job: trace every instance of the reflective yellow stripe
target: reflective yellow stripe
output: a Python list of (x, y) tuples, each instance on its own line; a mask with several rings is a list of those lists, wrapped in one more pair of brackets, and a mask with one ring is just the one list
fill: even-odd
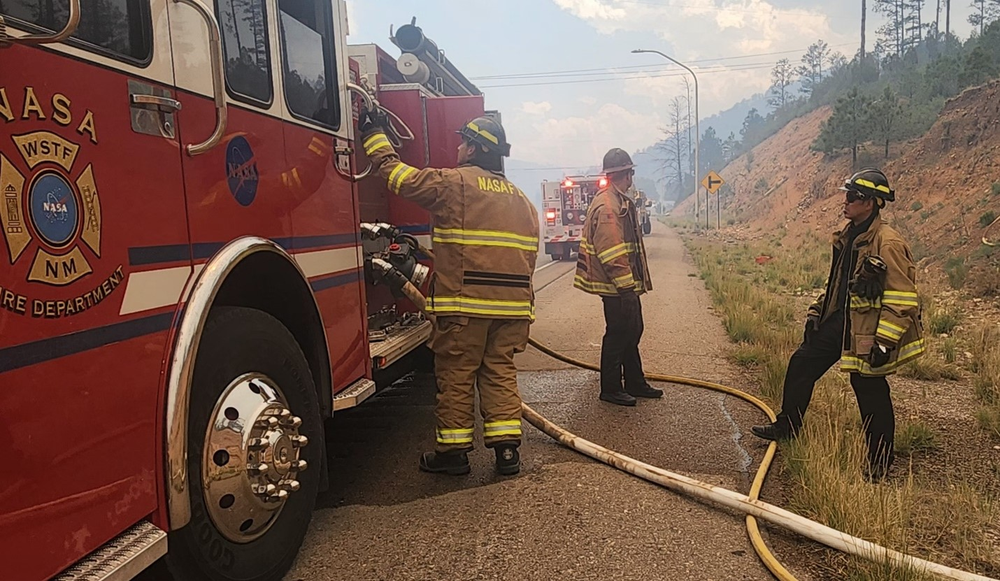
[(394, 182), (397, 177), (407, 166), (406, 164), (400, 163), (390, 172), (388, 179), (388, 183), (391, 189), (394, 185)]
[(883, 294), (883, 303), (885, 304), (899, 306), (908, 306), (919, 307), (919, 299), (918, 294), (914, 292), (898, 291), (885, 291)]
[(901, 335), (907, 332), (905, 328), (897, 325), (886, 320), (879, 320), (879, 326), (882, 327), (884, 326), (887, 330), (895, 332)]
[(444, 429), (438, 428), (436, 431), (436, 438), (438, 443), (445, 444), (464, 444), (473, 442), (473, 428), (465, 429)]
[(881, 300), (877, 298), (873, 301), (860, 297), (852, 296), (851, 299), (851, 305), (850, 305), (852, 309), (859, 309), (868, 307), (877, 309), (881, 308), (882, 304)]
[(900, 349), (899, 356), (896, 361), (879, 368), (872, 368), (867, 361), (852, 355), (844, 355), (841, 360), (840, 365), (841, 372), (859, 372), (868, 375), (885, 375), (892, 372), (906, 362), (924, 353), (926, 348), (924, 339), (920, 339), (904, 346)]
[(376, 141), (380, 139), (386, 139), (386, 135), (380, 132), (372, 135), (369, 138), (365, 140), (364, 145), (366, 148), (372, 144)]
[(487, 428), (502, 426), (521, 426), (521, 420), (504, 420), (506, 421), (486, 422), (483, 426)]
[(444, 229), (434, 228), (432, 240), (436, 243), (447, 244), (457, 244), (479, 246), (503, 247), (532, 252), (538, 251), (538, 237), (526, 236), (511, 232), (487, 230)]
[(434, 234), (451, 235), (478, 236), (489, 237), (500, 237), (532, 243), (538, 243), (538, 237), (522, 235), (513, 232), (490, 230), (462, 229), (450, 229), (434, 228)]
[(604, 292), (611, 295), (617, 295), (618, 293), (617, 288), (610, 284), (585, 280), (582, 276), (577, 275), (574, 280), (574, 286), (583, 290), (593, 292)]
[(396, 194), (399, 194), (403, 183), (405, 179), (417, 171), (417, 169), (411, 166), (408, 166), (404, 164), (399, 164), (404, 168), (399, 174), (394, 184), (393, 185), (390, 179), (390, 185), (393, 189)]
[(387, 148), (391, 148), (391, 145), (386, 136), (381, 134), (378, 134), (368, 139), (364, 146), (367, 155), (371, 155), (379, 149)]
[(468, 127), (477, 133), (490, 141), (495, 144), (499, 145), (499, 139), (491, 133), (487, 131), (480, 128), (477, 124), (473, 122), (469, 122), (467, 125)]
[(439, 297), (435, 296), (428, 302), (427, 311), (434, 314), (443, 313), (462, 313), (504, 317), (529, 317), (534, 319), (535, 309), (531, 300), (518, 301), (512, 301), (481, 299), (465, 297)]
[(521, 436), (522, 432), (520, 428), (512, 429), (492, 431), (487, 431), (484, 433), (484, 437), (511, 436)]
[(601, 261), (606, 263), (614, 258), (627, 254), (628, 250), (626, 243), (621, 243), (606, 250), (598, 255), (598, 257)]
[(631, 286), (635, 286), (635, 280), (632, 274), (630, 272), (629, 274), (613, 279), (614, 284), (619, 288), (623, 288)]
[[(585, 280), (582, 275), (576, 275), (574, 279), (574, 287), (584, 291), (596, 294), (601, 294), (609, 296), (619, 296), (619, 288), (611, 284)], [(645, 289), (643, 281), (635, 281), (633, 287), (636, 292), (640, 292)]]
[(518, 436), (522, 434), (521, 424), (520, 420), (512, 420), (508, 421), (488, 422), (484, 424), (484, 436), (489, 437), (509, 435)]
[(886, 186), (878, 185), (870, 181), (859, 178), (855, 180), (855, 184), (868, 187), (885, 193), (890, 193), (890, 189)]

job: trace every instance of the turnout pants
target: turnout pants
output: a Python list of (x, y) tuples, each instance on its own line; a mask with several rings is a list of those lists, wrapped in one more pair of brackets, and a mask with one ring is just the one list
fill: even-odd
[[(792, 356), (789, 362), (784, 384), (782, 410), (778, 417), (778, 423), (784, 422), (796, 432), (801, 426), (816, 383), (823, 374), (841, 359), (845, 323), (843, 312), (837, 312), (808, 337)], [(888, 383), (885, 377), (863, 376), (857, 373), (850, 373), (850, 382), (856, 396), (865, 432), (869, 461), (872, 466), (882, 462), (886, 468), (893, 462), (895, 419)]]
[(500, 444), (521, 444), (521, 400), (518, 389), (514, 355), (525, 350), (528, 341), (530, 324), (528, 320), (472, 318), (463, 316), (436, 317), (432, 348), (435, 354), (436, 379), (438, 387), (436, 413), (436, 448), (437, 452), (468, 451), (473, 448), (475, 393), (478, 384), (481, 414), (484, 420), (484, 439), (486, 447), (494, 447)]
[(623, 392), (623, 375), (625, 387), (641, 387), (645, 381), (639, 349), (639, 345), (644, 329), (640, 299), (639, 315), (637, 321), (627, 320), (622, 309), (622, 299), (618, 297), (602, 297), (603, 301), (606, 326), (606, 332), (603, 338), (601, 356), (600, 373), (601, 393)]

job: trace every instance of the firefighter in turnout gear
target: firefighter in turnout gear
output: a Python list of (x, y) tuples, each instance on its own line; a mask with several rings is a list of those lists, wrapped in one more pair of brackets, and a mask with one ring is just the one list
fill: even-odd
[(436, 414), (436, 451), (423, 454), (418, 465), (424, 471), (457, 475), (470, 472), (467, 452), (473, 449), (475, 388), (478, 384), (484, 427), (484, 445), (495, 450), (497, 471), (507, 476), (520, 470), (521, 404), (513, 356), (526, 348), (535, 308), (532, 281), (538, 252), (539, 226), (537, 211), (526, 195), (502, 174), (502, 157), (509, 156), (510, 147), (500, 124), (485, 116), (472, 120), (457, 132), (462, 136), (456, 169), (419, 169), (402, 163), (383, 131), (386, 121), (383, 112), (362, 111), (359, 127), (365, 151), (393, 193), (418, 204), (432, 213), (435, 266), (426, 307), (435, 318), (432, 342), (438, 387)]
[(878, 169), (865, 169), (850, 177), (841, 189), (846, 192), (844, 215), (851, 222), (835, 237), (830, 274), (825, 291), (809, 309), (802, 344), (791, 357), (785, 379), (781, 414), (773, 424), (752, 427), (753, 434), (770, 441), (794, 437), (800, 428), (816, 381), (839, 360), (841, 371), (849, 373), (864, 425), (868, 452), (867, 478), (874, 483), (884, 478), (893, 461), (895, 421), (887, 376), (898, 370), (900, 366), (921, 356), (925, 350), (921, 317), (921, 305), (915, 282), (916, 269), (908, 243), (880, 217), (880, 209), (896, 198), (886, 176)]
[(645, 379), (638, 346), (644, 329), (640, 296), (652, 289), (647, 260), (634, 199), (627, 193), (632, 185), (635, 166), (625, 150), (614, 148), (606, 154), (603, 161), (603, 169), (609, 185), (596, 194), (588, 209), (580, 247), (574, 287), (602, 297), (607, 330), (602, 341), (600, 382), (601, 386), (600, 399), (617, 405), (636, 406), (636, 397), (659, 398), (663, 392), (650, 386)]

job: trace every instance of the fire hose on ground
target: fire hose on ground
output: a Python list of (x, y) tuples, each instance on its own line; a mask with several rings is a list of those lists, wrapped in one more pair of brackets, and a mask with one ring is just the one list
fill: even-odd
[[(757, 522), (758, 518), (779, 526), (844, 553), (878, 562), (888, 562), (920, 572), (935, 574), (943, 578), (964, 581), (999, 581), (994, 579), (963, 571), (907, 555), (844, 533), (760, 500), (759, 496), (777, 449), (775, 441), (769, 444), (751, 485), (748, 495), (713, 486), (639, 461), (602, 447), (577, 436), (549, 421), (522, 402), (522, 416), (536, 428), (568, 447), (603, 463), (679, 493), (728, 507), (746, 514), (746, 526), (753, 548), (769, 571), (781, 581), (796, 581), (795, 577), (783, 566), (765, 545)], [(651, 381), (679, 384), (725, 393), (746, 401), (759, 409), (773, 422), (777, 418), (767, 404), (752, 395), (724, 385), (685, 377), (647, 373), (646, 378)], [(426, 299), (410, 281), (392, 265), (383, 260), (374, 260), (373, 264), (387, 280), (429, 317), (434, 318), (426, 310)], [(401, 119), (377, 101), (370, 87), (350, 86), (360, 94), (369, 108), (378, 108), (386, 112), (405, 133), (389, 125), (394, 143), (412, 138), (412, 132)], [(543, 353), (560, 361), (580, 368), (599, 372), (599, 366), (573, 359), (555, 351), (533, 339), (529, 339), (529, 344)], [(418, 249), (433, 260), (433, 252), (417, 244)], [(375, 235), (378, 228), (385, 225), (368, 225), (369, 234)], [(992, 246), (996, 244), (984, 234), (983, 243)], [(1000, 222), (999, 216), (987, 229), (987, 233)]]
[[(844, 553), (878, 562), (887, 562), (919, 572), (934, 574), (942, 578), (963, 581), (998, 581), (991, 578), (956, 569), (898, 552), (850, 535), (760, 500), (759, 494), (776, 451), (776, 443), (770, 443), (747, 495), (712, 485), (650, 465), (598, 445), (573, 434), (548, 420), (522, 402), (522, 416), (536, 428), (568, 447), (603, 463), (679, 493), (723, 506), (746, 514), (746, 524), (752, 545), (766, 567), (781, 581), (795, 581), (795, 577), (781, 565), (765, 546), (756, 519), (764, 520)], [(646, 374), (648, 380), (692, 386), (732, 395), (752, 404), (765, 413), (772, 422), (776, 415), (763, 401), (742, 391), (716, 383), (670, 375)], [(391, 277), (405, 296), (426, 314), (426, 298), (403, 275), (393, 276), (391, 264), (378, 265)], [(543, 353), (565, 363), (588, 370), (599, 371), (599, 367), (567, 357), (530, 338), (529, 344)]]

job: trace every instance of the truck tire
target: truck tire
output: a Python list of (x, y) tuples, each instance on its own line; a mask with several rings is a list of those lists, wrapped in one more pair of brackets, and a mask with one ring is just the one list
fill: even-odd
[(189, 495), (193, 511), (190, 524), (170, 534), (166, 565), (178, 581), (280, 581), (295, 559), (311, 519), (320, 482), (324, 434), (314, 382), (305, 355), (288, 329), (273, 316), (253, 308), (221, 307), (212, 310), (203, 333), (195, 366), (188, 425)]
[(645, 235), (649, 235), (651, 232), (651, 222), (647, 220), (647, 221), (644, 222), (642, 226), (642, 230)]

